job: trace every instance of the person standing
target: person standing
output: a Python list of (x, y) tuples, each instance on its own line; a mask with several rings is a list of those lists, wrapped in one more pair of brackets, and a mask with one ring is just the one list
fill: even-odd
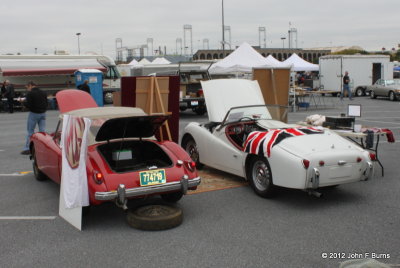
[(343, 87), (340, 98), (342, 99), (340, 100), (343, 100), (344, 92), (346, 91), (348, 92), (348, 96), (351, 101), (352, 99), (352, 94), (349, 86), (350, 80), (348, 73), (348, 70), (347, 72), (346, 70), (345, 75), (343, 78)]
[(88, 86), (89, 82), (88, 80), (84, 80), (84, 83), (78, 86), (78, 89), (85, 91), (90, 94), (91, 94), (89, 84)]
[(5, 80), (4, 85), (3, 83), (4, 88), (4, 92), (3, 95), (7, 100), (8, 107), (8, 111), (9, 113), (13, 113), (14, 111), (14, 94), (15, 96), (14, 86), (11, 84), (9, 80)]
[(31, 136), (34, 132), (37, 123), (40, 132), (45, 132), (46, 120), (46, 112), (48, 104), (47, 97), (46, 93), (39, 89), (33, 81), (30, 81), (26, 86), (28, 92), (26, 96), (26, 100), (25, 105), (29, 111), (27, 122), (27, 135), (24, 150), (20, 153), (26, 155), (30, 154), (29, 145)]

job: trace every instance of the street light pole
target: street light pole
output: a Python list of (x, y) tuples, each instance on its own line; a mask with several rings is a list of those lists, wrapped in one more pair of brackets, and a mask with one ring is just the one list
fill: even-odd
[(224, 0), (222, 0), (222, 51), (223, 57), (224, 59), (225, 51), (225, 33), (224, 16)]
[(80, 43), (79, 36), (82, 34), (80, 33), (76, 33), (78, 40), (78, 53), (80, 56)]
[(285, 41), (286, 37), (281, 37), (281, 39), (283, 43), (283, 49), (284, 47), (284, 39)]

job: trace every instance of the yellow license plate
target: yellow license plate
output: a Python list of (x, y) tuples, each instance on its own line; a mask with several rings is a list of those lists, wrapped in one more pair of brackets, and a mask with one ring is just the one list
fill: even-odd
[(148, 186), (153, 185), (166, 183), (166, 177), (165, 170), (163, 169), (158, 170), (144, 171), (139, 173), (140, 177), (140, 185), (143, 186)]

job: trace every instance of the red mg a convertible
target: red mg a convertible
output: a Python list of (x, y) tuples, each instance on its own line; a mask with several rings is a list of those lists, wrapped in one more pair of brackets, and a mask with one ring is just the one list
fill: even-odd
[(44, 180), (49, 178), (57, 183), (61, 183), (62, 153), (60, 145), (62, 125), (62, 115), (66, 114), (80, 118), (87, 118), (91, 120), (91, 126), (88, 132), (86, 166), (90, 205), (97, 205), (107, 201), (114, 201), (119, 206), (125, 208), (127, 199), (160, 194), (163, 199), (169, 202), (177, 202), (189, 190), (195, 190), (200, 183), (195, 164), (184, 150), (174, 142), (168, 141), (158, 142), (153, 135), (168, 117), (164, 115), (148, 115), (139, 108), (117, 107), (98, 107), (92, 98), (88, 93), (77, 90), (63, 90), (56, 95), (61, 115), (60, 120), (54, 133), (50, 134), (42, 132), (36, 133), (31, 137), (30, 150), (34, 173), (37, 180)]

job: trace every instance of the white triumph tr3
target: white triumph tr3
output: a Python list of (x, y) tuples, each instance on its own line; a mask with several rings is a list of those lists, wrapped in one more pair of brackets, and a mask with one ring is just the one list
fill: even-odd
[(255, 193), (263, 197), (270, 197), (273, 192), (275, 186), (306, 190), (311, 194), (319, 196), (318, 188), (332, 186), (369, 179), (373, 173), (373, 162), (374, 156), (351, 141), (326, 128), (291, 125), (271, 118), (275, 106), (270, 106), (265, 104), (258, 82), (254, 81), (238, 79), (221, 79), (202, 82), (203, 89), (207, 107), (209, 122), (202, 124), (193, 121), (186, 126), (181, 142), (182, 146), (196, 163), (199, 169), (204, 165), (243, 177), (248, 180)]

